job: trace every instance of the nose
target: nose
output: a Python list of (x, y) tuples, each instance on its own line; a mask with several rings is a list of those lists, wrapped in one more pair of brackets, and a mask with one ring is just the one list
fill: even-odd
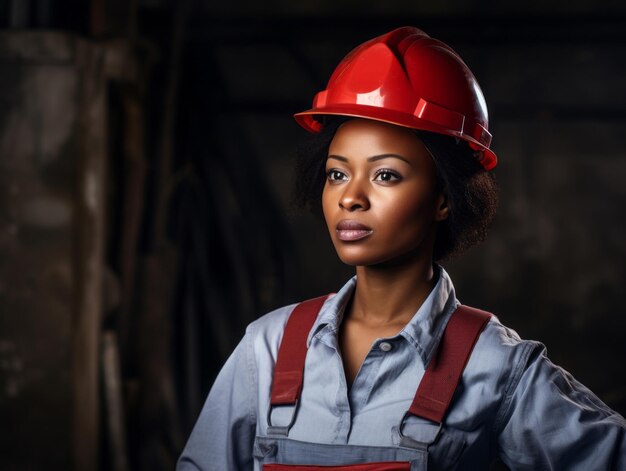
[(349, 211), (365, 210), (369, 209), (370, 205), (368, 197), (361, 184), (356, 180), (351, 180), (344, 188), (344, 190), (340, 198), (339, 203), (340, 208)]

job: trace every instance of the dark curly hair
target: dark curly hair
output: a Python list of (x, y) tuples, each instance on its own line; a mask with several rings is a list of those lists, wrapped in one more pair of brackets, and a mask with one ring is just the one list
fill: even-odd
[[(485, 171), (474, 156), (474, 151), (463, 141), (452, 137), (424, 131), (414, 130), (433, 157), (436, 167), (438, 182), (438, 188), (444, 191), (450, 211), (448, 218), (439, 224), (432, 258), (436, 261), (450, 260), (484, 240), (489, 226), (495, 215), (497, 207), (498, 188), (493, 174)], [(315, 215), (322, 216), (321, 197), (326, 178), (325, 168), (328, 149), (336, 131), (340, 125), (352, 118), (339, 116), (320, 116), (323, 126), (321, 133), (311, 135), (298, 147), (294, 196), (296, 206), (309, 208)]]

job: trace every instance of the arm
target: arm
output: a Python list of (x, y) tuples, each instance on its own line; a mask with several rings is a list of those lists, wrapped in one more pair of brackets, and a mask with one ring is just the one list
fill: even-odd
[(511, 470), (578, 470), (585, 471), (600, 470), (604, 471), (626, 469), (626, 423), (623, 417), (610, 409), (588, 389), (577, 381), (566, 371), (550, 362), (545, 353), (545, 349), (541, 344), (530, 343), (525, 345), (527, 351), (521, 357), (515, 385), (511, 385), (501, 411), (498, 442), (501, 458)]
[(255, 435), (256, 413), (256, 373), (250, 335), (246, 334), (224, 366), (215, 381), (192, 432), (178, 462), (177, 471), (204, 470), (253, 470), (253, 444)]

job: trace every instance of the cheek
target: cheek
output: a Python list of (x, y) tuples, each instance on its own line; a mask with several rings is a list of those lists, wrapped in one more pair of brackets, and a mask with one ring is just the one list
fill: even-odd
[(328, 184), (325, 184), (323, 190), (321, 199), (323, 215), (325, 220), (328, 225), (329, 221), (329, 216), (331, 215), (332, 211), (336, 205), (332, 196), (332, 191), (328, 188)]
[(408, 192), (405, 197), (396, 199), (393, 205), (387, 205), (386, 218), (389, 222), (389, 228), (395, 230), (399, 238), (415, 236), (415, 232), (421, 231), (426, 227), (435, 224), (434, 215), (435, 201), (431, 195), (419, 195), (414, 192)]
[(323, 188), (321, 198), (322, 208), (324, 212), (325, 215), (327, 210), (329, 197), (327, 187), (326, 183)]

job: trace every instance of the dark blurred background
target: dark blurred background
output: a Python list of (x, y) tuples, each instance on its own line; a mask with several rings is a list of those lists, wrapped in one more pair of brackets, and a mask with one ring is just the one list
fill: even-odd
[(544, 341), (551, 356), (620, 413), (626, 412), (625, 319), (623, 313), (626, 250), (624, 213), (626, 165), (626, 3), (601, 0), (503, 2), (487, 1), (366, 1), (54, 0), (1, 0), (0, 5), (0, 403), (0, 468), (4, 470), (61, 469), (171, 470), (217, 372), (250, 321), (275, 307), (338, 289), (352, 273), (337, 260), (322, 223), (290, 206), (295, 146), (306, 136), (290, 116), (307, 108), (340, 59), (357, 44), (401, 25), (415, 25), (457, 49), (476, 75), (489, 105), (493, 147), (501, 159), (495, 172), (501, 187), (501, 207), (487, 243), (447, 266), (462, 302), (491, 310), (524, 337)]

